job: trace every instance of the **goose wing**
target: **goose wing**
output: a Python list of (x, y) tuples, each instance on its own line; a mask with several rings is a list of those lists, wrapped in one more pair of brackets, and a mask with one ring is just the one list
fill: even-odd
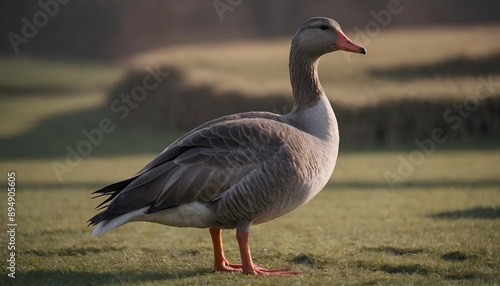
[[(264, 113), (265, 117), (253, 117), (248, 115), (216, 120), (201, 126), (185, 135), (164, 150), (161, 154), (145, 167), (137, 177), (128, 180), (126, 187), (117, 193), (111, 195), (112, 201), (106, 210), (99, 216), (101, 220), (111, 219), (124, 213), (148, 206), (149, 213), (195, 201), (208, 202), (216, 199), (232, 186), (252, 171), (257, 169), (267, 160), (273, 157), (284, 144), (292, 127), (276, 120), (277, 115)], [(96, 193), (105, 193), (106, 187)], [(111, 186), (120, 184), (116, 183)]]
[(198, 137), (197, 133), (203, 130), (213, 128), (217, 128), (218, 125), (241, 123), (241, 120), (250, 119), (267, 119), (275, 121), (280, 121), (280, 116), (276, 114), (267, 112), (247, 112), (224, 116), (205, 123), (187, 133), (169, 146), (154, 159), (140, 170), (137, 174), (140, 174), (160, 164), (173, 159), (178, 156), (188, 147), (193, 146), (185, 141), (191, 141), (191, 138)]

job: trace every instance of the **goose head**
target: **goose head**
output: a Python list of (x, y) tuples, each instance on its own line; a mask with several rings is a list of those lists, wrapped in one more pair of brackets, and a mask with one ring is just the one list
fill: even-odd
[(316, 17), (308, 20), (299, 28), (293, 40), (292, 45), (296, 48), (308, 53), (313, 57), (318, 57), (324, 54), (339, 50), (342, 50), (355, 53), (367, 54), (365, 48), (352, 42), (343, 32), (339, 24), (335, 20), (324, 17)]
[(323, 17), (316, 17), (308, 20), (300, 27), (292, 41), (289, 59), (289, 68), (292, 90), (295, 101), (294, 111), (299, 111), (303, 110), (316, 104), (320, 95), (324, 95), (324, 91), (320, 84), (317, 72), (317, 68), (318, 62), (322, 55), (335, 51), (340, 50), (356, 53), (366, 54), (365, 48), (352, 42), (342, 31), (339, 24), (335, 21), (329, 18)]

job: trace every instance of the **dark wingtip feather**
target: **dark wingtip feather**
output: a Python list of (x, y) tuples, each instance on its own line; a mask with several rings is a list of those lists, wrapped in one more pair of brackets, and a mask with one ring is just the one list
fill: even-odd
[[(133, 181), (137, 178), (137, 176), (132, 178), (122, 181), (111, 184), (91, 193), (96, 195), (91, 198), (93, 199), (98, 198), (104, 196), (110, 196), (107, 198), (96, 207), (97, 210), (101, 210), (106, 208), (110, 205), (105, 205), (114, 199), (121, 192)], [(108, 215), (107, 211), (104, 210), (93, 217), (86, 222), (90, 223), (87, 226), (96, 225), (102, 221), (107, 219)]]
[(96, 225), (102, 221), (104, 220), (105, 212), (106, 211), (103, 211), (92, 217), (92, 218), (87, 221), (88, 225), (87, 227), (90, 227), (92, 225)]

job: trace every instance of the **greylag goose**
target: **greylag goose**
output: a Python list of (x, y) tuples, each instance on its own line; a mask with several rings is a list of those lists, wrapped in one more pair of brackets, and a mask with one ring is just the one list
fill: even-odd
[[(233, 271), (248, 274), (275, 275), (291, 275), (301, 273), (285, 269), (265, 269), (253, 264), (248, 243), (250, 226), (272, 220), (292, 211), (310, 200), (325, 186), (333, 171), (338, 154), (339, 140), (337, 121), (329, 101), (320, 84), (317, 73), (318, 61), (323, 54), (339, 50), (364, 54), (367, 50), (346, 38), (337, 22), (328, 18), (319, 17), (309, 19), (300, 27), (292, 41), (289, 59), (289, 72), (295, 104), (290, 114), (282, 115), (265, 112), (249, 112), (225, 116), (203, 124), (176, 140), (133, 177), (107, 186), (93, 193), (98, 197), (108, 195), (107, 199), (98, 206), (106, 209), (89, 220), (89, 225), (97, 225), (92, 234), (96, 236), (129, 222), (144, 221), (179, 227), (208, 228), (212, 238), (216, 271)], [(242, 264), (229, 263), (224, 254), (222, 244), (222, 229), (235, 229), (239, 246)]]

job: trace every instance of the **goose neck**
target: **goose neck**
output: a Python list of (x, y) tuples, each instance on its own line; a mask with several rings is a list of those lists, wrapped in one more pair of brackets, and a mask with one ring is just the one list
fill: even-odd
[(319, 96), (325, 93), (320, 83), (318, 76), (317, 68), (320, 56), (313, 56), (306, 52), (292, 45), (289, 62), (290, 79), (295, 103), (294, 109), (299, 110), (303, 110), (315, 105), (321, 97)]

